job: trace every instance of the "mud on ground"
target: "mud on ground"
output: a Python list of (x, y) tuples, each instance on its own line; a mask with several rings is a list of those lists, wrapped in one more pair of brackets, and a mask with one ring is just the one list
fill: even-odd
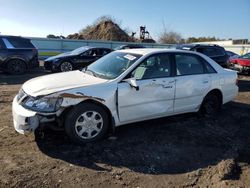
[(250, 187), (250, 77), (240, 75), (240, 94), (233, 102), (226, 104), (218, 115), (211, 119), (203, 119), (194, 114), (188, 114), (142, 122), (123, 126), (117, 129), (116, 134), (97, 143), (80, 146), (74, 145), (63, 132), (56, 132), (49, 130), (37, 132), (26, 136), (16, 133), (13, 127), (11, 111), (11, 103), (14, 96), (18, 91), (23, 83), (28, 79), (44, 74), (40, 69), (21, 76), (11, 76), (0, 73), (0, 187), (151, 187)]

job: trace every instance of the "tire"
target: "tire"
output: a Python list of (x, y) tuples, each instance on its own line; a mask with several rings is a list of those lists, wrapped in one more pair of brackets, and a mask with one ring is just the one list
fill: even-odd
[(62, 72), (66, 72), (71, 71), (73, 70), (73, 66), (71, 62), (65, 61), (61, 63), (60, 66), (59, 70)]
[(65, 120), (65, 129), (66, 133), (72, 140), (73, 141), (79, 144), (83, 144), (96, 141), (99, 140), (104, 137), (104, 136), (107, 132), (108, 128), (109, 120), (108, 116), (105, 110), (100, 106), (90, 103), (81, 103), (71, 109), (67, 115), (66, 119)]
[(18, 59), (11, 59), (13, 60), (9, 60), (7, 63), (7, 71), (9, 74), (18, 75), (23, 74), (26, 70), (26, 65), (22, 60)]
[(213, 116), (220, 111), (221, 107), (221, 104), (219, 98), (216, 94), (210, 93), (212, 94), (208, 94), (204, 99), (200, 108), (199, 113), (201, 116), (206, 117), (211, 117)]

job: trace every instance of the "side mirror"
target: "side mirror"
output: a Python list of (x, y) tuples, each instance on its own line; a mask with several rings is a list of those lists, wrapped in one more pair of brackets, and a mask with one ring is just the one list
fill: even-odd
[(128, 83), (131, 87), (136, 89), (137, 92), (139, 90), (139, 86), (137, 85), (136, 80), (135, 78), (131, 78), (123, 80)]

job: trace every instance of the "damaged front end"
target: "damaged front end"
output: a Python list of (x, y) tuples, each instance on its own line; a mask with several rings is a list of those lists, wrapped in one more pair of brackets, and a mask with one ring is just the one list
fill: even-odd
[(61, 128), (62, 124), (62, 117), (60, 117), (64, 110), (70, 106), (76, 105), (81, 102), (88, 99), (97, 100), (95, 101), (103, 102), (103, 99), (95, 98), (90, 96), (86, 96), (80, 92), (76, 94), (69, 93), (65, 92), (59, 93), (55, 93), (50, 95), (34, 97), (28, 95), (21, 89), (18, 94), (14, 99), (12, 105), (13, 120), (14, 126), (16, 131), (22, 134), (35, 131), (41, 124), (44, 124), (57, 121), (58, 124)]
[(30, 96), (27, 94), (21, 89), (18, 94), (14, 99), (12, 105), (13, 122), (16, 131), (22, 134), (29, 132), (33, 132), (39, 125), (41, 123), (45, 123), (55, 121), (56, 117), (56, 115), (59, 110), (61, 102), (62, 104), (62, 99), (60, 98), (57, 99), (53, 97), (34, 97)]

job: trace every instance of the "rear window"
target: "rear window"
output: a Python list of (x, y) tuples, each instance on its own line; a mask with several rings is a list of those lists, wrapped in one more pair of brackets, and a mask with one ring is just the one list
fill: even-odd
[(11, 44), (13, 47), (18, 48), (35, 48), (33, 44), (31, 43), (29, 39), (20, 38), (10, 37), (11, 38), (7, 38), (7, 39)]
[(197, 48), (196, 51), (204, 54), (210, 57), (216, 56), (220, 56), (225, 55), (224, 50), (219, 48), (215, 48), (209, 47), (207, 48)]

